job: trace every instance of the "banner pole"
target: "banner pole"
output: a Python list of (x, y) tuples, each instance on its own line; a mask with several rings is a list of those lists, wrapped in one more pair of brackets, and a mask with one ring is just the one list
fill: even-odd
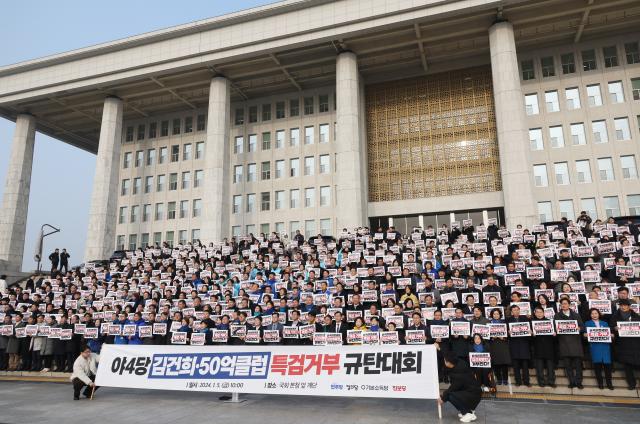
[(94, 395), (96, 386), (95, 387), (95, 383), (94, 386), (92, 388), (91, 393), (90, 400), (93, 400)]
[(438, 417), (441, 421), (442, 419), (442, 407), (438, 402)]
[(511, 380), (511, 378), (508, 374), (508, 384), (509, 392), (512, 397), (513, 394), (513, 390)]
[(230, 403), (241, 403), (246, 401), (246, 399), (242, 399), (242, 401), (239, 397), (239, 393), (238, 392), (234, 392), (232, 393), (231, 394), (231, 398), (230, 400), (226, 400), (223, 402)]

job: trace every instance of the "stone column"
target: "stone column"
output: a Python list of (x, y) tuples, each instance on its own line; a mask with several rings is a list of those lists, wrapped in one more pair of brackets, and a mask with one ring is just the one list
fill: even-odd
[(363, 139), (363, 101), (361, 97), (364, 91), (360, 81), (356, 55), (351, 52), (343, 52), (337, 56), (336, 71), (337, 120), (337, 166), (336, 177), (337, 193), (336, 216), (337, 220), (335, 228), (337, 233), (341, 232), (342, 228), (352, 229), (359, 226), (368, 225), (367, 221), (366, 164), (366, 146)]
[(114, 249), (117, 211), (117, 201), (119, 182), (119, 171), (121, 164), (121, 148), (123, 124), (123, 102), (117, 97), (107, 97), (104, 103), (93, 187), (85, 251), (85, 260), (109, 259)]
[(490, 50), (498, 141), (500, 157), (500, 163), (506, 221), (508, 228), (514, 228), (519, 224), (529, 228), (537, 221), (537, 212), (532, 190), (532, 180), (529, 156), (529, 143), (523, 96), (520, 84), (520, 77), (517, 58), (513, 27), (510, 22), (496, 22), (489, 30)]
[(229, 80), (221, 76), (217, 76), (212, 79), (210, 86), (206, 141), (205, 146), (205, 160), (203, 198), (203, 219), (201, 227), (201, 239), (206, 243), (220, 241), (230, 233), (230, 203), (229, 194), (230, 176), (229, 172), (230, 152), (229, 140), (230, 128), (230, 85)]
[(29, 199), (35, 137), (36, 120), (32, 115), (21, 114), (17, 116), (10, 157), (6, 178), (5, 187), (0, 215), (0, 261), (4, 261), (3, 268), (0, 272), (11, 271), (20, 271), (22, 267)]

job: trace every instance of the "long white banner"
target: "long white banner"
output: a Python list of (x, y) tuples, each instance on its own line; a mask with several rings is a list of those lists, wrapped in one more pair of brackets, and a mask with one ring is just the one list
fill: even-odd
[(436, 350), (433, 345), (344, 346), (336, 347), (307, 346), (203, 346), (103, 345), (95, 384), (100, 386), (171, 390), (300, 395), (435, 399), (439, 398), (439, 391)]

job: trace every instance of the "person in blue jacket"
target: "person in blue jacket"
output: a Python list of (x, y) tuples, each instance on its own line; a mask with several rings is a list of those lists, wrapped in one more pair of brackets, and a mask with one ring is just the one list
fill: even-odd
[(136, 325), (136, 330), (134, 335), (128, 337), (128, 344), (138, 345), (142, 345), (142, 340), (140, 337), (139, 330), (140, 326), (146, 325), (146, 322), (142, 318), (141, 314), (138, 312), (134, 313), (134, 317), (133, 321), (128, 321), (127, 324), (132, 324)]
[[(610, 343), (602, 342), (589, 342), (590, 353), (598, 386), (600, 389), (604, 389), (603, 372), (604, 370), (604, 375), (608, 389), (613, 390), (614, 388), (612, 381), (612, 367), (611, 348)], [(585, 323), (585, 328), (608, 328), (609, 326), (607, 322), (602, 320), (600, 311), (592, 307), (589, 312), (590, 318), (592, 318)], [(588, 337), (585, 332), (585, 337)]]
[[(113, 321), (114, 326), (115, 325), (119, 325), (120, 327), (120, 332), (122, 335), (124, 325), (129, 323), (128, 322), (127, 318), (126, 320), (126, 315), (124, 312), (120, 312), (117, 319)], [(114, 337), (114, 344), (128, 344), (128, 337), (120, 335)]]

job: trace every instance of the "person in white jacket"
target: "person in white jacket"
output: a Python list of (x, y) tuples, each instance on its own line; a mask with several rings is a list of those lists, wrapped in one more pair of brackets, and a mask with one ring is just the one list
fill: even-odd
[(83, 393), (86, 398), (91, 397), (91, 389), (95, 387), (94, 392), (97, 388), (94, 382), (97, 371), (97, 366), (99, 358), (97, 354), (91, 352), (90, 348), (85, 346), (82, 350), (80, 355), (75, 361), (73, 365), (73, 372), (70, 379), (73, 384), (74, 394), (74, 400), (80, 400), (80, 392), (83, 387), (87, 386)]

